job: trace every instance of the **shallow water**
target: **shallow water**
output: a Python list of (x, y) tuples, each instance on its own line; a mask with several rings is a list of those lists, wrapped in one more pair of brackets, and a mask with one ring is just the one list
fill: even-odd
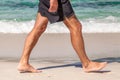
[[(76, 14), (79, 20), (82, 22), (83, 26), (83, 32), (88, 33), (105, 32), (120, 32), (120, 1), (118, 0), (71, 0), (71, 3)], [(36, 13), (37, 13), (38, 5), (39, 0), (0, 0), (0, 32), (5, 33), (28, 33), (32, 28), (34, 24)], [(62, 23), (57, 23), (59, 24), (49, 25), (48, 26), (47, 33), (68, 33), (69, 31), (64, 26)]]

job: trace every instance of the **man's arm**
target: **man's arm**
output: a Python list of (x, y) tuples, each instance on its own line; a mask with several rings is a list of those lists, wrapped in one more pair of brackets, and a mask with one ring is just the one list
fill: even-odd
[(51, 12), (56, 12), (58, 8), (58, 0), (50, 0), (50, 7), (48, 11)]

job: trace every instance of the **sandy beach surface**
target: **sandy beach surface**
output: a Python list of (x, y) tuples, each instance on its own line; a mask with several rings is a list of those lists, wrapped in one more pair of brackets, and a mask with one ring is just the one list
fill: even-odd
[(38, 43), (32, 52), (32, 54), (30, 60), (31, 64), (36, 68), (43, 71), (40, 73), (19, 73), (16, 68), (22, 52), (23, 47), (26, 34), (0, 34), (0, 43), (1, 41), (0, 50), (0, 80), (119, 80), (120, 78), (120, 53), (120, 33), (92, 33), (90, 34), (83, 34), (85, 43), (86, 51), (90, 59), (98, 61), (107, 61), (108, 63), (108, 65), (101, 71), (94, 73), (86, 73), (82, 70), (82, 66), (77, 56), (70, 43), (70, 39), (69, 34), (46, 34), (42, 35), (42, 36)]
[(106, 67), (101, 71), (94, 73), (86, 73), (82, 70), (81, 65), (79, 61), (69, 62), (61, 62), (61, 60), (54, 61), (53, 59), (48, 61), (46, 60), (42, 60), (42, 59), (38, 61), (38, 60), (36, 61), (32, 60), (31, 63), (33, 65), (37, 68), (43, 71), (40, 73), (19, 73), (16, 69), (18, 63), (19, 62), (15, 61), (0, 60), (0, 80), (119, 80), (120, 78), (120, 68), (119, 70), (120, 66), (120, 58), (118, 59), (119, 58), (115, 58), (113, 59), (105, 59), (110, 61), (109, 62), (107, 66), (108, 67)]
[[(55, 34), (50, 33), (48, 34), (43, 34), (39, 40), (37, 44), (33, 50), (32, 53), (31, 58), (51, 57), (72, 57), (76, 58), (77, 55), (76, 54), (71, 45), (70, 36), (69, 34), (63, 33)], [(119, 57), (120, 55), (120, 33), (88, 33), (84, 34), (83, 34), (85, 45), (86, 51), (89, 57), (92, 58), (115, 57)], [(0, 50), (0, 57), (13, 58), (20, 58), (23, 48), (25, 39), (27, 35), (28, 34), (0, 34), (0, 43), (1, 41)]]

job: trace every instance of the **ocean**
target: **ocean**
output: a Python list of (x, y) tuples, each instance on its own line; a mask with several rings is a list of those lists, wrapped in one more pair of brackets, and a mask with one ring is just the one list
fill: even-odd
[[(83, 33), (119, 33), (120, 31), (120, 0), (70, 0), (73, 7), (74, 11), (76, 14), (76, 15), (81, 22), (83, 26)], [(38, 8), (38, 4), (39, 0), (0, 0), (0, 33), (26, 33), (30, 32), (33, 27), (35, 20)], [(68, 29), (65, 26), (62, 22), (58, 22), (60, 23), (51, 24), (49, 23), (47, 28), (46, 33), (69, 33)]]

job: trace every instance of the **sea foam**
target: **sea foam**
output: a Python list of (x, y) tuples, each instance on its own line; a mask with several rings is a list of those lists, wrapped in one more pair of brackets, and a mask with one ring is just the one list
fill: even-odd
[[(81, 21), (83, 28), (83, 33), (119, 33), (120, 31), (120, 25), (119, 21), (117, 21), (114, 17), (110, 16), (106, 18), (101, 20), (93, 19), (89, 19), (85, 21)], [(34, 25), (35, 21), (33, 20), (31, 21), (20, 22), (14, 21), (0, 21), (0, 32), (3, 33), (29, 33), (32, 29)], [(48, 23), (48, 26), (45, 32), (46, 33), (69, 33), (69, 31), (65, 25), (61, 22), (57, 23), (52, 24)]]

